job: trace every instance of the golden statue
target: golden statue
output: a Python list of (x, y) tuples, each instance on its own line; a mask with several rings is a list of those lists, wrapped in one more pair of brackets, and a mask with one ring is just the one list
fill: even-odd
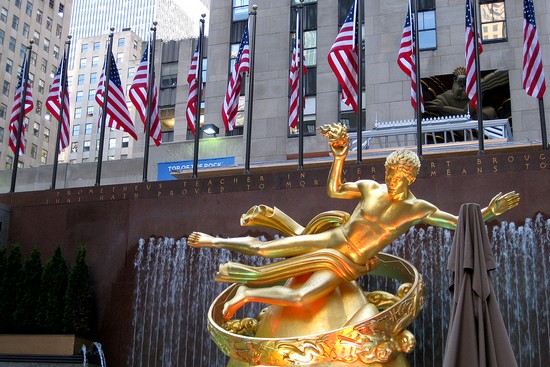
[[(219, 238), (194, 231), (188, 238), (189, 246), (221, 248), (256, 256), (285, 259), (260, 267), (254, 267), (232, 262), (221, 265), (215, 280), (245, 284), (232, 286), (231, 290), (223, 293), (213, 307), (223, 306), (223, 318), (230, 320), (239, 308), (250, 302), (266, 303), (279, 310), (277, 316), (271, 315), (270, 322), (280, 327), (281, 319), (295, 313), (310, 318), (311, 306), (320, 300), (326, 303), (336, 289), (340, 297), (356, 292), (356, 279), (376, 269), (382, 263), (396, 262), (390, 255), (378, 253), (413, 226), (421, 222), (449, 229), (456, 229), (457, 216), (443, 211), (427, 201), (416, 198), (409, 190), (420, 168), (420, 160), (412, 151), (397, 150), (387, 157), (385, 185), (371, 180), (360, 180), (356, 182), (343, 182), (342, 171), (349, 149), (349, 140), (346, 127), (339, 124), (321, 126), (321, 133), (328, 138), (334, 160), (328, 176), (327, 193), (331, 198), (356, 199), (360, 201), (351, 215), (338, 211), (322, 213), (316, 217), (304, 228), (276, 208), (272, 208), (262, 205), (254, 207), (241, 217), (241, 225), (259, 225), (277, 229), (288, 236), (264, 242), (252, 237), (230, 238)], [(396, 297), (386, 292), (367, 292), (365, 299), (359, 300), (354, 294), (350, 299), (354, 305), (343, 318), (329, 316), (339, 320), (332, 324), (324, 319), (321, 323), (330, 325), (311, 326), (321, 321), (311, 322), (306, 326), (297, 318), (275, 333), (272, 326), (258, 326), (263, 336), (274, 332), (274, 337), (290, 337), (306, 330), (307, 335), (330, 331), (322, 327), (343, 328), (344, 335), (337, 338), (340, 346), (343, 337), (353, 339), (369, 337), (369, 355), (355, 351), (358, 356), (336, 358), (344, 365), (364, 365), (368, 363), (388, 362), (400, 351), (410, 352), (415, 338), (404, 329), (415, 317), (422, 305), (421, 279), (414, 268), (407, 263), (401, 279), (409, 279), (418, 286), (416, 294), (411, 296), (411, 284), (406, 284)], [(520, 196), (514, 192), (504, 194), (498, 193), (482, 211), (484, 221), (494, 217), (518, 205)], [(392, 316), (397, 326), (386, 326), (389, 336), (375, 337), (377, 326), (371, 322), (385, 309), (399, 302), (408, 292), (413, 299)], [(301, 346), (293, 358), (303, 358), (316, 361), (327, 361), (326, 357), (323, 347), (313, 342), (306, 346), (302, 337), (297, 343)], [(361, 329), (355, 327), (350, 331), (344, 327), (360, 324), (369, 330), (356, 338), (349, 336)], [(260, 363), (248, 356), (240, 359), (255, 365)], [(258, 354), (258, 350), (251, 347), (254, 343), (249, 341), (247, 348), (255, 349), (250, 354)], [(287, 365), (280, 361), (275, 361), (268, 365)], [(330, 363), (314, 365), (335, 366), (340, 364)], [(269, 351), (274, 347), (261, 344)], [(272, 285), (286, 280), (285, 285)], [(289, 358), (285, 351), (281, 360)], [(401, 312), (402, 320), (395, 316)], [(379, 348), (374, 352), (374, 343)], [(295, 360), (287, 362), (291, 365)]]

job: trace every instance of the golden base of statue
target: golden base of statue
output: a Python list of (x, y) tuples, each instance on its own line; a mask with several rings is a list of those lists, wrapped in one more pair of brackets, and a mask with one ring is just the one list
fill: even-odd
[[(364, 292), (355, 281), (345, 282), (327, 295), (310, 304), (299, 307), (284, 307), (272, 305), (266, 308), (257, 319), (249, 319), (225, 321), (222, 312), (224, 303), (233, 297), (239, 285), (233, 284), (218, 296), (210, 308), (208, 316), (208, 328), (213, 339), (221, 350), (231, 358), (228, 366), (234, 367), (241, 366), (369, 366), (402, 367), (409, 366), (403, 353), (409, 353), (414, 349), (415, 337), (405, 329), (414, 319), (422, 307), (424, 300), (421, 276), (411, 264), (396, 256), (380, 253), (379, 266), (368, 274), (389, 277), (404, 282), (395, 295), (382, 291)], [(308, 276), (301, 276), (287, 280), (285, 285), (292, 288), (301, 286)]]

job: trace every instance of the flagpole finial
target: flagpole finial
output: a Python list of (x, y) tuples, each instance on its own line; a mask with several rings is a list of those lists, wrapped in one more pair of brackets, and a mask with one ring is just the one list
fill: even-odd
[(206, 16), (206, 13), (202, 13), (201, 16), (203, 18), (207, 17)]
[(256, 11), (258, 7), (255, 3), (253, 6), (252, 4), (252, 8), (255, 12)]
[(153, 25), (155, 28), (158, 24), (158, 22), (157, 21), (153, 21)]
[(68, 35), (67, 38), (69, 41), (72, 39), (72, 35)]
[(29, 42), (29, 43), (32, 48), (33, 43), (34, 45), (34, 41), (32, 38)]
[(111, 33), (113, 33), (115, 29), (114, 27), (111, 27), (110, 30)]

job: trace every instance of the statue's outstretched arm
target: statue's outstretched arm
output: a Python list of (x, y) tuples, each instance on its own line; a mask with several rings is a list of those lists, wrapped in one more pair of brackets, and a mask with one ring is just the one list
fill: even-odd
[(492, 199), (489, 204), (486, 208), (482, 209), (482, 214), (484, 222), (504, 213), (509, 210), (519, 205), (520, 198), (519, 193), (512, 191), (505, 194), (503, 194), (500, 192), (494, 197)]

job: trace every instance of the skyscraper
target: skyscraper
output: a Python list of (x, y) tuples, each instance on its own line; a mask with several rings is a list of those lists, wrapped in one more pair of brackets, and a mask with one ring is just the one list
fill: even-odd
[(196, 25), (201, 12), (208, 11), (208, 0), (121, 0), (117, 1), (107, 0), (76, 0), (73, 4), (70, 33), (75, 40), (107, 34), (110, 28), (114, 27), (116, 32), (125, 29), (132, 29), (141, 39), (147, 39), (149, 30), (154, 20), (158, 22), (158, 29), (157, 38), (167, 41), (190, 38), (199, 33)]

